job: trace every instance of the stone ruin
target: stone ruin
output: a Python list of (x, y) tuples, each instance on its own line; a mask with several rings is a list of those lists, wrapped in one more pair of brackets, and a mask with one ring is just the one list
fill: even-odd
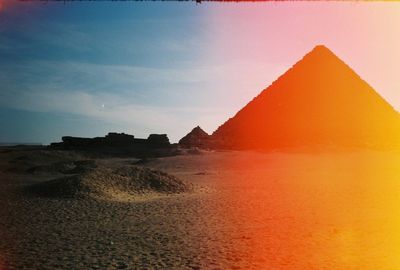
[(172, 147), (166, 134), (150, 134), (147, 139), (137, 138), (132, 135), (121, 133), (110, 132), (106, 136), (102, 137), (87, 138), (67, 136), (62, 137), (62, 142), (54, 143), (49, 144), (51, 149), (72, 150), (91, 150), (105, 152), (136, 152), (134, 153), (150, 151), (157, 149), (166, 149)]

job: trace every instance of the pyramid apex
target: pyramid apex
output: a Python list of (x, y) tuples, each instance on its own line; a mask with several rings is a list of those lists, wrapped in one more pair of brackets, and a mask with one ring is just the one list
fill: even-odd
[(205, 146), (206, 143), (209, 138), (209, 134), (204, 131), (200, 126), (197, 126), (191, 130), (188, 134), (181, 139), (179, 140), (179, 144), (184, 146), (187, 147), (196, 147)]
[(329, 50), (325, 45), (321, 44), (317, 44), (314, 48), (314, 50), (317, 49), (328, 49)]
[(319, 44), (315, 46), (310, 52), (310, 53), (317, 52), (323, 52), (327, 53), (334, 54), (329, 48), (322, 44)]
[(193, 131), (203, 131), (203, 129), (198, 125), (191, 130)]

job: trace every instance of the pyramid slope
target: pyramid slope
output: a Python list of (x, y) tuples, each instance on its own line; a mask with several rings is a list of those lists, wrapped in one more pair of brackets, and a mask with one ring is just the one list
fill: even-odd
[(323, 46), (317, 46), (277, 80), (244, 107), (232, 118), (227, 121), (213, 133), (212, 137), (218, 147), (237, 149), (265, 149), (285, 147), (293, 147), (309, 145), (330, 145), (356, 147), (391, 147), (399, 144), (400, 132), (400, 116), (375, 90), (364, 81), (348, 66), (328, 49)]

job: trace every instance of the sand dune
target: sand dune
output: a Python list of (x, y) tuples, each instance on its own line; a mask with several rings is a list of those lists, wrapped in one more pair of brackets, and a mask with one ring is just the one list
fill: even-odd
[(192, 186), (188, 183), (182, 181), (173, 176), (160, 171), (134, 166), (125, 166), (114, 169), (104, 167), (100, 167), (84, 172), (84, 173), (60, 178), (35, 184), (29, 187), (28, 190), (40, 196), (58, 198), (91, 198), (114, 200), (130, 200), (141, 199), (145, 196), (153, 196), (178, 193), (187, 192), (192, 190)]

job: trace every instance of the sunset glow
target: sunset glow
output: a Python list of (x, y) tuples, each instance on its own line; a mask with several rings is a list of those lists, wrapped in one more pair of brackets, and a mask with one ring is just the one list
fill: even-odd
[(228, 225), (233, 233), (230, 238), (241, 239), (234, 255), (241, 261), (253, 262), (251, 269), (347, 269), (397, 269), (399, 265), (398, 256), (400, 249), (400, 228), (399, 207), (400, 185), (398, 181), (400, 174), (398, 154), (366, 152), (348, 154), (277, 154), (266, 156), (259, 154), (240, 157), (235, 153), (225, 165), (231, 171), (226, 177), (230, 179), (228, 185), (239, 187), (229, 194), (234, 204), (220, 209)]
[(400, 270), (400, 2), (370, 1), (268, 1), (262, 2), (122, 1), (0, 1), (0, 269), (179, 269), (312, 270)]
[[(2, 85), (8, 85), (1, 103), (5, 116), (16, 117), (12, 110), (21, 114), (21, 121), (11, 121), (2, 135), (4, 140), (37, 141), (48, 143), (57, 139), (67, 132), (77, 136), (100, 136), (111, 130), (131, 133), (142, 137), (152, 132), (166, 132), (175, 143), (197, 124), (210, 134), (223, 122), (234, 114), (291, 67), (318, 44), (325, 45), (351, 68), (399, 112), (400, 98), (398, 75), (400, 59), (400, 19), (400, 2), (326, 2), (322, 1), (241, 3), (229, 4), (206, 2), (199, 5), (190, 2), (162, 3), (103, 2), (94, 4), (90, 2), (24, 2), (11, 0), (12, 5), (3, 11), (1, 44), (3, 48)], [(21, 133), (11, 133), (19, 123), (31, 123), (41, 118), (43, 112), (49, 117), (32, 127), (32, 139)], [(52, 129), (52, 124), (62, 123), (61, 129)], [(111, 9), (114, 15), (105, 20)], [(71, 121), (77, 115), (80, 121)], [(140, 121), (143, 115), (147, 121)], [(61, 79), (69, 77), (77, 80)]]
[(322, 146), (360, 148), (366, 147), (390, 149), (398, 149), (400, 145), (400, 116), (397, 112), (347, 65), (325, 46), (319, 45), (281, 76), (218, 129), (213, 135), (224, 148), (243, 149), (276, 149), (294, 147), (318, 147)]

